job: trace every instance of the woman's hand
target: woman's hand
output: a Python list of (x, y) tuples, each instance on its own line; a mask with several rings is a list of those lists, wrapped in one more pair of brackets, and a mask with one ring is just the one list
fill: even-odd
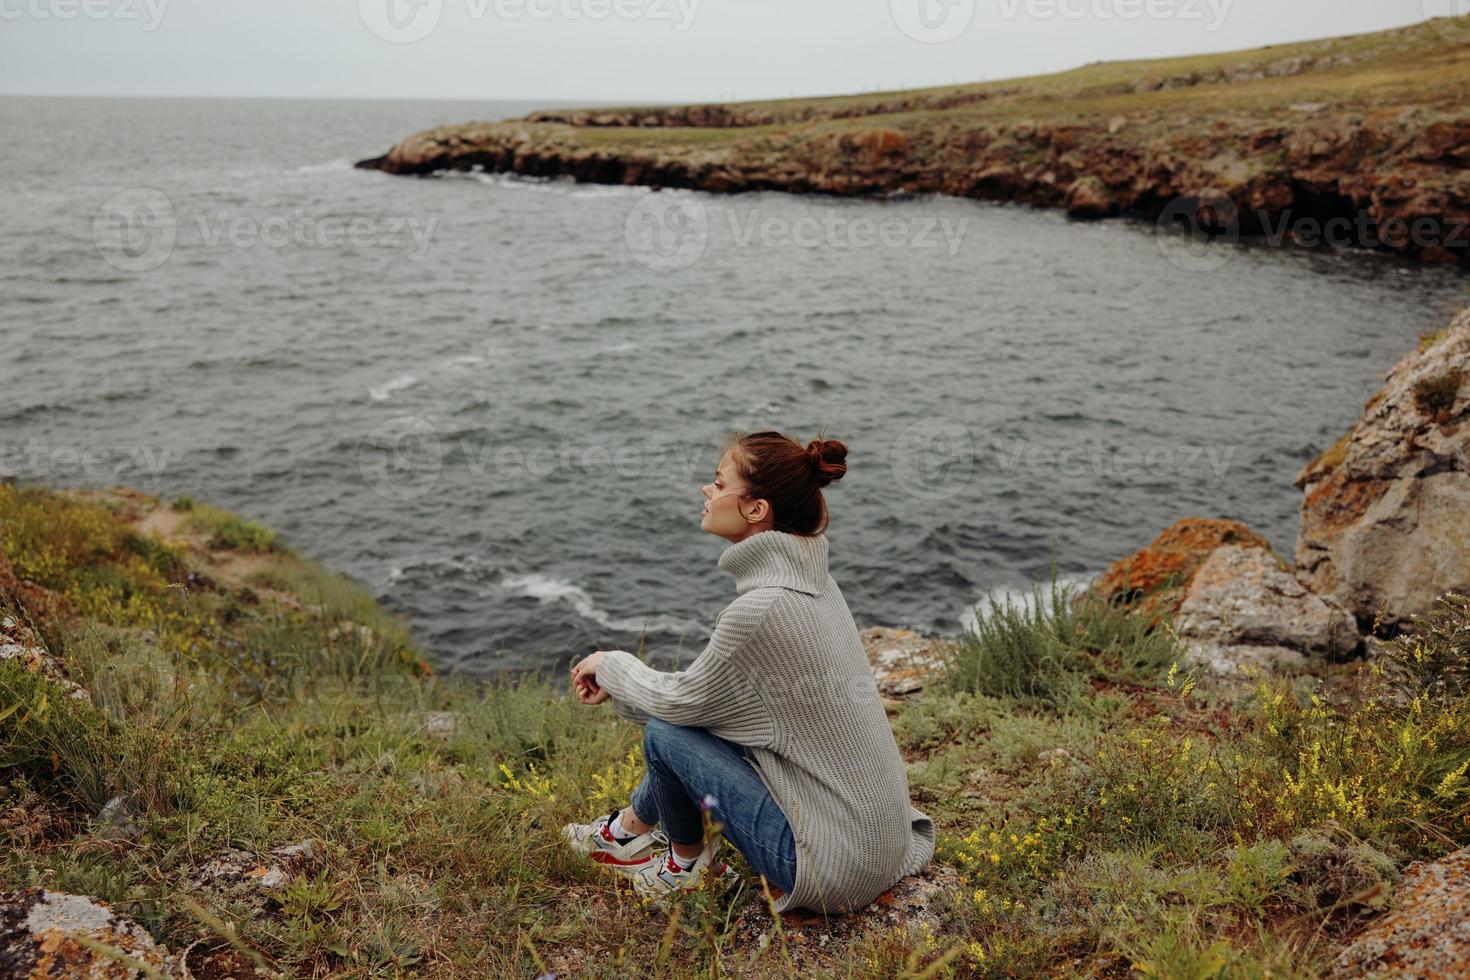
[(572, 681), (575, 694), (578, 700), (585, 704), (595, 705), (607, 700), (612, 696), (596, 684), (596, 670), (603, 656), (603, 651), (596, 651), (581, 660), (571, 668)]

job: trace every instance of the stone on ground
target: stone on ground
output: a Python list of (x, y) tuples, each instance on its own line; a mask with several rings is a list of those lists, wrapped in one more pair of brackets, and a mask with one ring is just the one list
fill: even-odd
[(112, 910), (107, 904), (84, 896), (33, 888), (21, 892), (0, 893), (0, 975), (19, 978), (86, 978), (92, 980), (144, 977), (148, 970), (167, 976), (182, 976), (167, 951), (133, 920)]
[(860, 638), (873, 671), (880, 695), (889, 699), (903, 699), (919, 693), (931, 677), (942, 668), (945, 659), (953, 645), (952, 641), (926, 637), (909, 630), (884, 627), (870, 627), (860, 631)]
[(1434, 863), (1418, 862), (1409, 866), (1394, 893), (1389, 912), (1372, 922), (1334, 961), (1333, 978), (1392, 977), (1413, 980), (1470, 976), (1470, 848), (1463, 848)]
[(782, 915), (779, 941), (766, 899), (758, 894), (752, 898), (735, 924), (729, 959), (738, 964), (769, 956), (773, 942), (784, 941), (791, 968), (804, 977), (831, 967), (829, 958), (851, 941), (864, 936), (911, 928), (926, 929), (935, 934), (942, 932), (945, 903), (960, 890), (960, 879), (954, 868), (932, 863), (917, 875), (906, 877), (861, 910), (852, 914), (826, 916), (791, 911)]

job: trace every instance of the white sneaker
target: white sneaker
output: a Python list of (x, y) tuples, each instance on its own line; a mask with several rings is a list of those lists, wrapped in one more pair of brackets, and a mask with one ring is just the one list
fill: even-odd
[(561, 833), (573, 850), (610, 869), (627, 874), (631, 874), (662, 858), (662, 849), (668, 846), (667, 838), (656, 828), (622, 843), (610, 832), (610, 824), (620, 811), (615, 810), (586, 824), (567, 824)]
[(738, 876), (732, 867), (716, 857), (722, 838), (714, 834), (691, 868), (684, 869), (674, 857), (671, 846), (658, 853), (658, 859), (643, 866), (632, 875), (635, 890), (641, 897), (654, 898), (665, 896), (677, 891), (698, 888), (710, 881), (716, 888), (722, 888)]

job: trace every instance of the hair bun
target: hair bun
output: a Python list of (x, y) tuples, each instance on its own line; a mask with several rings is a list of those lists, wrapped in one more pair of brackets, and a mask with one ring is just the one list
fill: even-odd
[(831, 483), (842, 478), (847, 468), (845, 461), (847, 454), (847, 447), (838, 440), (824, 440), (819, 438), (810, 442), (806, 449), (814, 474), (820, 487), (826, 487)]

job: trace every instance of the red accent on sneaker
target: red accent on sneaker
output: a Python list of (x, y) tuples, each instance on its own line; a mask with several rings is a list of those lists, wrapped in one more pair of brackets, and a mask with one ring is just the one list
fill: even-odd
[(624, 860), (616, 859), (606, 852), (592, 852), (591, 859), (599, 863), (621, 866), (636, 866), (645, 864), (650, 860), (648, 856), (631, 860)]
[(609, 823), (604, 823), (599, 832), (600, 836), (609, 843), (615, 844), (619, 843), (617, 839), (611, 832)]

